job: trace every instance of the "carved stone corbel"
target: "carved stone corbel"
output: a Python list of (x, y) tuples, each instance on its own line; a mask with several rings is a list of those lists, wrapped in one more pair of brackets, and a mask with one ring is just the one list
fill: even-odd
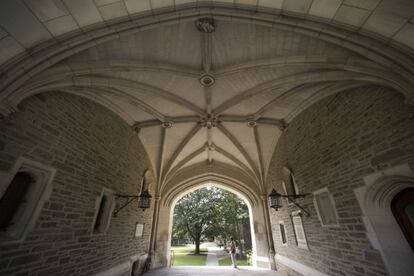
[(215, 31), (215, 27), (214, 20), (213, 18), (199, 18), (195, 23), (197, 28), (200, 32), (207, 33), (211, 33)]
[(131, 128), (133, 132), (137, 135), (138, 135), (141, 129), (140, 125), (138, 124), (140, 123), (136, 123), (132, 125)]

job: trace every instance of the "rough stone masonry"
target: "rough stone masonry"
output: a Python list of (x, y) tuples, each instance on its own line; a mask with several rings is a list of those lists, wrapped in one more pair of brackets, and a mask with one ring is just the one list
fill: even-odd
[[(45, 204), (35, 225), (23, 242), (0, 245), (0, 275), (92, 275), (127, 261), (130, 256), (148, 252), (152, 218), (152, 208), (144, 212), (133, 204), (122, 210), (116, 218), (112, 218), (107, 234), (92, 234), (92, 225), (95, 212), (95, 201), (104, 186), (118, 193), (137, 195), (140, 187), (140, 178), (142, 173), (149, 165), (145, 152), (139, 140), (123, 120), (104, 108), (88, 100), (62, 93), (48, 93), (30, 97), (20, 104), (18, 112), (0, 122), (0, 170), (9, 171), (18, 157), (23, 156), (58, 169), (53, 182), (53, 190), (49, 201)], [(144, 232), (142, 237), (134, 238), (136, 222), (144, 224)]]
[[(388, 275), (379, 251), (374, 249), (366, 236), (366, 230), (361, 217), (362, 213), (352, 190), (365, 184), (362, 177), (375, 171), (407, 162), (414, 170), (414, 107), (405, 104), (402, 96), (386, 88), (367, 87), (341, 93), (323, 100), (309, 108), (292, 121), (289, 127), (282, 136), (273, 156), (270, 172), (271, 181), (278, 184), (276, 189), (283, 191), (281, 184), (281, 167), (288, 165), (293, 171), (300, 193), (309, 193), (327, 186), (334, 199), (339, 219), (339, 227), (321, 227), (311, 196), (299, 200), (311, 214), (309, 218), (303, 217), (304, 230), (306, 234), (309, 250), (301, 249), (296, 246), (294, 232), (290, 217), (291, 212), (298, 209), (293, 205), (286, 205), (277, 212), (271, 211), (273, 237), (277, 254), (290, 258), (329, 275)], [(280, 239), (278, 221), (283, 219), (287, 232), (288, 246), (283, 246)], [(288, 275), (300, 275), (279, 262), (277, 267)]]

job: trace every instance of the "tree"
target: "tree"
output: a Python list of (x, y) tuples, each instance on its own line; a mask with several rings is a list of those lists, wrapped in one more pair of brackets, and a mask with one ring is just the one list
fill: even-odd
[(206, 232), (217, 223), (217, 213), (216, 206), (219, 201), (219, 193), (212, 192), (212, 188), (204, 188), (198, 190), (183, 197), (176, 205), (175, 212), (174, 231), (181, 232), (186, 231), (191, 236), (195, 243), (195, 254), (200, 254), (200, 242)]
[(251, 248), (251, 242), (249, 222), (249, 214), (248, 209), (246, 205), (237, 195), (230, 193), (226, 191), (223, 191), (224, 197), (225, 198), (218, 207), (218, 209), (224, 228), (220, 235), (226, 244), (230, 237), (232, 237), (238, 242), (241, 254), (243, 253), (245, 248), (242, 246), (247, 245), (247, 248)]
[(249, 235), (250, 231), (246, 231), (249, 227), (249, 221), (248, 208), (242, 200), (232, 193), (213, 187), (208, 187), (197, 190), (183, 197), (177, 202), (174, 214), (173, 235), (173, 239), (185, 239), (188, 234), (196, 244), (195, 254), (200, 254), (200, 243), (202, 239), (207, 238), (218, 240), (225, 244), (233, 236), (239, 243), (240, 248), (243, 253), (242, 240), (247, 241), (248, 246), (251, 244)]

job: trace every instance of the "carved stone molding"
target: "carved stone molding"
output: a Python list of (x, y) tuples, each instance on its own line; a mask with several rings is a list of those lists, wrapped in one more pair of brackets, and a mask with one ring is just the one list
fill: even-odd
[(168, 128), (172, 128), (174, 123), (172, 122), (174, 121), (165, 121), (167, 122), (163, 122), (161, 125), (162, 127), (167, 129)]
[(203, 33), (211, 33), (215, 31), (215, 27), (214, 20), (213, 18), (199, 18), (195, 23), (196, 26), (199, 31)]
[(249, 120), (248, 122), (247, 120), (247, 126), (252, 128), (257, 126), (257, 121), (253, 120)]
[(366, 185), (355, 189), (355, 194), (361, 208), (363, 214), (362, 219), (366, 228), (366, 234), (372, 245), (376, 249), (380, 251), (390, 275), (407, 276), (411, 275), (414, 268), (414, 264), (412, 261), (414, 254), (403, 235), (399, 226), (396, 221), (391, 209), (391, 203), (394, 197), (405, 188), (414, 187), (414, 175), (408, 164), (405, 164), (379, 171), (364, 177), (364, 181)]
[(207, 114), (201, 118), (199, 122), (200, 125), (209, 129), (214, 128), (212, 127), (217, 127), (217, 125), (221, 123), (217, 115), (213, 114)]
[(213, 144), (210, 145), (206, 144), (205, 146), (205, 150), (210, 151), (215, 151), (216, 150), (216, 146)]
[(378, 179), (373, 185), (368, 188), (365, 198), (365, 203), (368, 208), (378, 208), (388, 210), (392, 200), (398, 193), (406, 188), (414, 187), (414, 177), (404, 176), (393, 175), (389, 176), (384, 176)]
[(215, 83), (215, 79), (213, 75), (206, 73), (201, 75), (199, 80), (201, 85), (205, 87), (209, 87), (213, 85)]

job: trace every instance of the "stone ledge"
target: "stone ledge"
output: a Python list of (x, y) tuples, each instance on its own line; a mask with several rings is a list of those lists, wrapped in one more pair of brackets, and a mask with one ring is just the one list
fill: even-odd
[(279, 254), (276, 254), (275, 258), (277, 259), (275, 260), (290, 268), (304, 275), (309, 276), (328, 276), (328, 275), (321, 272), (310, 267), (300, 263), (296, 261), (286, 257)]

